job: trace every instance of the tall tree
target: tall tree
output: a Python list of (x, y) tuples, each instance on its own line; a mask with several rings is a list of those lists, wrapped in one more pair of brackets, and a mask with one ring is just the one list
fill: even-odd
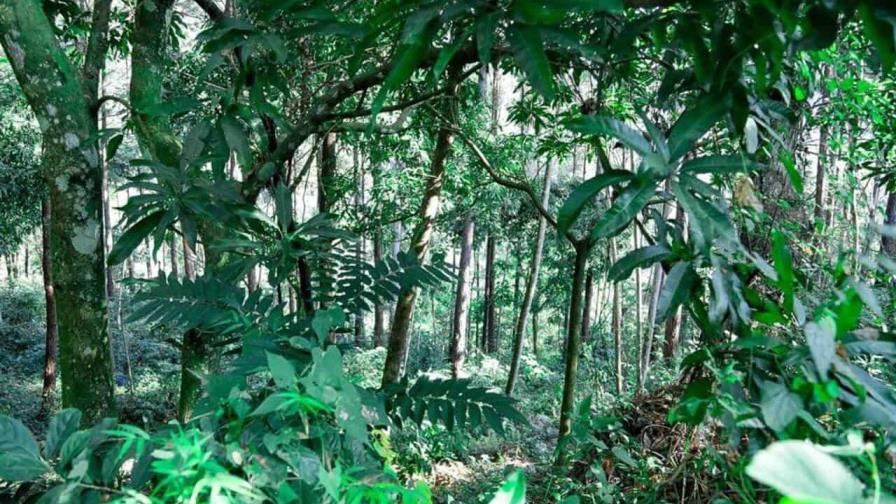
[(452, 329), (452, 335), (450, 355), (452, 366), (452, 376), (456, 378), (460, 375), (466, 356), (470, 298), (471, 298), (471, 282), (472, 270), (470, 266), (472, 261), (475, 224), (471, 216), (467, 216), (464, 221), (461, 237), (461, 252), (458, 273)]
[[(452, 125), (443, 122), (439, 127), (426, 181), (424, 194), (418, 214), (419, 220), (414, 232), (411, 243), (411, 249), (420, 263), (425, 262), (427, 257), (434, 231), (435, 218), (438, 215), (444, 181), (446, 162), (450, 154), (454, 135)], [(398, 299), (392, 321), (382, 382), (384, 386), (399, 381), (403, 374), (409, 345), (410, 327), (415, 303), (419, 293), (419, 288), (414, 287), (402, 290)], [(456, 62), (449, 67), (449, 78), (448, 91), (442, 105), (442, 114), (452, 120), (456, 115), (457, 106), (455, 98), (459, 83), (460, 67)]]
[[(542, 259), (547, 223), (545, 216), (539, 215), (539, 221), (535, 244), (521, 307), (515, 323), (513, 352), (505, 392), (509, 395), (513, 393), (518, 374), (520, 361), (522, 353), (527, 323), (537, 288)], [(549, 160), (546, 164), (541, 203), (544, 208), (549, 208), (554, 163)], [(537, 330), (533, 327), (533, 351), (537, 356)]]
[(485, 284), (483, 319), (483, 333), (482, 344), (483, 350), (487, 353), (492, 354), (497, 351), (497, 334), (495, 326), (496, 291), (495, 284), (496, 277), (495, 270), (496, 242), (495, 234), (490, 232), (487, 236), (486, 243)]
[(111, 0), (98, 0), (93, 3), (92, 23), (82, 69), (78, 69), (56, 38), (54, 27), (44, 12), (41, 3), (33, 0), (8, 0), (0, 8), (0, 41), (31, 109), (41, 125), (43, 140), (42, 172), (50, 191), (52, 267), (57, 303), (57, 318), (59, 330), (59, 359), (62, 382), (62, 405), (81, 409), (85, 423), (113, 414), (115, 410), (105, 291), (105, 254), (103, 245), (102, 176), (97, 138), (98, 80), (106, 59)]
[(51, 411), (54, 401), (57, 371), (58, 347), (58, 334), (56, 300), (53, 282), (51, 254), (51, 208), (49, 198), (45, 198), (42, 205), (41, 236), (42, 240), (41, 261), (45, 298), (45, 308), (46, 312), (45, 321), (45, 351), (43, 372), (42, 407), (45, 411)]

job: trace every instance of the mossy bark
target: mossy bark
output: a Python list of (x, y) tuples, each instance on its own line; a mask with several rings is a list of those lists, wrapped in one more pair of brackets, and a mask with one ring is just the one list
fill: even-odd
[(580, 345), (580, 335), (584, 286), (588, 255), (590, 248), (586, 243), (577, 243), (574, 248), (576, 253), (567, 330), (567, 337), (565, 353), (565, 375), (561, 406), (561, 413), (558, 436), (557, 465), (565, 463), (566, 450), (564, 444), (571, 432)]
[(81, 76), (58, 44), (51, 25), (38, 2), (25, 0), (5, 1), (0, 7), (0, 40), (26, 98), (41, 127), (43, 142), (42, 173), (48, 186), (51, 206), (51, 260), (54, 277), (59, 335), (59, 364), (62, 381), (62, 405), (80, 409), (86, 423), (115, 413), (105, 290), (105, 257), (102, 236), (102, 176), (96, 137), (97, 126), (95, 112)]

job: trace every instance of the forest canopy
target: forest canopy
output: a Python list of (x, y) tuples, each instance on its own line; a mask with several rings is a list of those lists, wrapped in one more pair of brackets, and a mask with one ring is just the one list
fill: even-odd
[(222, 503), (379, 502), (521, 502), (896, 503), (896, 332), (896, 84), (896, 5), (878, 0), (5, 0), (0, 5), (0, 350), (0, 499), (16, 502)]

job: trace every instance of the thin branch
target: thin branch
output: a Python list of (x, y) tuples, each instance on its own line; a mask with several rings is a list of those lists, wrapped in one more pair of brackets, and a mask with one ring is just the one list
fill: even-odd
[(225, 14), (223, 10), (215, 4), (214, 0), (193, 0), (208, 16), (212, 21), (218, 21), (224, 18)]

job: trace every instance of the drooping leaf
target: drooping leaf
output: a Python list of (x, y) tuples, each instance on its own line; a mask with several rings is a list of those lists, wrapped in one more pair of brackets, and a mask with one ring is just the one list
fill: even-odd
[(166, 212), (159, 210), (148, 215), (127, 229), (119, 238), (114, 245), (108, 257), (108, 264), (112, 266), (120, 264), (132, 253), (149, 234), (153, 232), (161, 221)]
[(828, 504), (850, 504), (864, 502), (863, 495), (864, 486), (842, 463), (816, 446), (808, 442), (795, 440), (787, 440), (774, 443), (756, 454), (746, 468), (746, 473), (752, 478), (773, 488), (780, 493), (797, 502)]
[(637, 216), (655, 194), (658, 183), (654, 180), (646, 180), (642, 178), (634, 180), (627, 186), (595, 225), (591, 233), (591, 240), (596, 241), (602, 238), (610, 237), (616, 235)]
[(528, 81), (537, 92), (548, 102), (553, 101), (555, 94), (555, 87), (551, 67), (544, 49), (542, 38), (537, 28), (517, 23), (507, 28), (507, 35), (517, 63), (526, 75)]
[(611, 117), (586, 115), (567, 121), (566, 126), (573, 131), (584, 134), (595, 135), (609, 135), (619, 140), (625, 145), (644, 157), (652, 152), (652, 147), (646, 138), (639, 132), (623, 122)]
[(820, 376), (824, 379), (833, 362), (836, 357), (836, 343), (835, 339), (836, 327), (835, 322), (829, 317), (824, 317), (817, 322), (808, 322), (804, 330), (811, 355)]
[(676, 308), (686, 300), (697, 275), (690, 263), (686, 262), (679, 262), (670, 270), (665, 280), (657, 302), (656, 315), (654, 323), (658, 324), (665, 320), (672, 312)]
[(562, 235), (571, 227), (584, 208), (585, 204), (605, 188), (630, 180), (634, 176), (631, 172), (620, 170), (609, 170), (582, 183), (572, 192), (558, 212), (557, 223), (558, 234)]
[(40, 456), (38, 445), (30, 431), (19, 420), (0, 414), (0, 480), (13, 481), (26, 481), (38, 478), (46, 472), (48, 467)]
[(701, 138), (717, 123), (724, 117), (728, 110), (730, 100), (716, 95), (706, 95), (681, 115), (670, 130), (668, 141), (671, 161), (679, 159), (692, 150), (696, 142)]
[(762, 397), (760, 405), (765, 423), (771, 428), (777, 432), (784, 430), (797, 416), (797, 415), (803, 408), (802, 403), (798, 395), (790, 391), (785, 384), (774, 382), (764, 382), (761, 388), (761, 395)]
[(672, 252), (664, 245), (655, 245), (639, 248), (629, 253), (620, 259), (608, 269), (607, 277), (609, 281), (618, 282), (627, 279), (636, 268), (644, 268), (649, 266), (656, 262), (666, 259)]
[(60, 448), (70, 435), (78, 430), (82, 416), (79, 410), (72, 408), (68, 408), (62, 410), (53, 417), (50, 422), (47, 431), (45, 449), (46, 456), (51, 459), (57, 456)]
[(795, 278), (793, 270), (792, 258), (787, 243), (787, 239), (779, 230), (773, 230), (773, 243), (772, 254), (775, 269), (778, 279), (777, 283), (783, 294), (783, 306), (787, 312), (793, 312), (794, 300)]
[(682, 166), (682, 172), (687, 173), (705, 173), (724, 174), (754, 171), (764, 168), (763, 164), (751, 161), (742, 156), (734, 155), (712, 155), (697, 158), (687, 161)]

